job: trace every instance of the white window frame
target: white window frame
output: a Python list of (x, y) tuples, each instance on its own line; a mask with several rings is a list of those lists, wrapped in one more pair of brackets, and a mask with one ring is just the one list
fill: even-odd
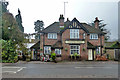
[[(80, 54), (80, 45), (70, 45), (70, 56), (71, 54), (71, 50), (76, 51), (74, 50), (78, 50), (79, 53), (77, 54)], [(78, 49), (71, 49), (71, 46), (75, 46), (73, 47), (78, 46)], [(72, 56), (74, 54), (73, 52)]]
[(70, 39), (79, 39), (79, 29), (70, 29)]
[(90, 39), (98, 39), (98, 34), (90, 34)]
[[(56, 56), (57, 55), (61, 55), (61, 49), (55, 49)], [(59, 53), (56, 53), (57, 50)]]
[(83, 39), (85, 39), (86, 35), (87, 34), (83, 33)]
[(48, 33), (48, 39), (57, 39), (57, 33)]
[[(51, 54), (51, 47), (49, 46), (44, 46), (44, 54)], [(47, 51), (48, 52), (45, 51), (46, 49)]]

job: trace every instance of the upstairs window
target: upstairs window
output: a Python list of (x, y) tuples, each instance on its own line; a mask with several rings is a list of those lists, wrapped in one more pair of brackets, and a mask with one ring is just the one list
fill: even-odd
[(79, 29), (70, 29), (70, 39), (79, 39)]
[(48, 33), (48, 39), (57, 39), (57, 33)]
[(98, 34), (90, 34), (90, 39), (98, 39)]
[(84, 32), (83, 35), (83, 39), (85, 39), (86, 34)]

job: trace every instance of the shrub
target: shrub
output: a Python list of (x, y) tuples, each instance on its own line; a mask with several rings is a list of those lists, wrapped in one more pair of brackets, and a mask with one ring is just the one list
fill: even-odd
[(30, 59), (27, 58), (26, 61), (29, 62), (30, 62)]
[(56, 62), (56, 53), (52, 53), (51, 55), (52, 61)]
[(2, 59), (3, 61), (1, 62), (8, 63), (13, 63), (17, 61), (18, 57), (15, 49), (16, 49), (15, 45), (12, 40), (4, 41), (6, 40), (0, 40), (0, 44), (2, 41)]

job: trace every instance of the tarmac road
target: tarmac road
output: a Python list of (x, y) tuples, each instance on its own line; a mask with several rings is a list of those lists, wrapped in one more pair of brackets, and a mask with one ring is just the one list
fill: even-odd
[(47, 63), (32, 62), (28, 63), (19, 63), (3, 65), (2, 70), (2, 77), (5, 78), (118, 78), (118, 63), (116, 62), (73, 62), (57, 63)]

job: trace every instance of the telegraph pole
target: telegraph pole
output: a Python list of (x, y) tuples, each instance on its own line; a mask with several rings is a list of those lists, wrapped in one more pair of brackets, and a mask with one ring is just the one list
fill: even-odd
[(64, 2), (64, 19), (65, 17), (65, 8), (66, 8), (65, 4), (69, 2)]

